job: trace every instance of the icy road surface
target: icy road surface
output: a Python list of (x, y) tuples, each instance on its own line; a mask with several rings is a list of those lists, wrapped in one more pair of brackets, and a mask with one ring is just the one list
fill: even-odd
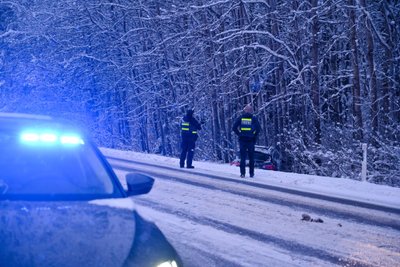
[[(277, 190), (257, 181), (248, 179), (244, 180), (233, 175), (219, 172), (202, 171), (201, 169), (189, 170), (159, 162), (144, 162), (136, 158), (122, 157), (117, 153), (108, 150), (103, 152), (108, 158), (118, 176), (125, 186), (124, 177), (127, 172), (147, 173), (156, 179), (153, 189), (149, 194), (135, 198), (137, 209), (145, 218), (152, 220), (157, 224), (177, 250), (187, 267), (206, 266), (353, 266), (400, 266), (400, 210), (392, 207), (380, 209), (379, 205), (365, 206), (358, 202), (342, 204), (338, 199), (322, 199), (317, 196), (282, 190)], [(309, 215), (312, 221), (301, 220), (303, 213)], [(314, 222), (320, 218), (323, 222)]]

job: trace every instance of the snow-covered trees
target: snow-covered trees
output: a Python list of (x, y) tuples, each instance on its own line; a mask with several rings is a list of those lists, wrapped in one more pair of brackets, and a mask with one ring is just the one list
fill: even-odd
[(198, 158), (229, 162), (235, 155), (237, 141), (231, 130), (232, 122), (240, 113), (245, 104), (250, 103), (254, 105), (263, 128), (258, 144), (268, 146), (280, 144), (285, 161), (283, 166), (285, 170), (290, 171), (357, 178), (361, 168), (361, 143), (369, 143), (369, 176), (372, 181), (399, 185), (400, 172), (400, 25), (400, 5), (395, 1), (337, 0), (322, 1), (276, 0), (236, 0), (222, 1), (200, 0), (181, 1), (177, 0), (85, 0), (36, 1), (13, 0), (0, 3), (0, 110), (46, 113), (73, 118), (90, 128), (93, 135), (101, 145), (177, 156), (179, 149), (179, 120), (187, 107), (195, 108), (195, 115), (206, 122), (198, 143)]

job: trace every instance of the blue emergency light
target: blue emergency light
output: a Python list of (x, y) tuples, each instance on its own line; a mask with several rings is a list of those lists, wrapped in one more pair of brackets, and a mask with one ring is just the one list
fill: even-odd
[(64, 135), (60, 137), (60, 140), (61, 144), (65, 144), (80, 145), (78, 144), (83, 145), (84, 143), (84, 141), (78, 136), (68, 135)]
[(41, 133), (39, 137), (40, 141), (48, 143), (55, 143), (57, 140), (57, 135), (50, 133), (43, 133), (42, 135)]
[(23, 133), (20, 138), (22, 140), (20, 141), (27, 142), (37, 142), (41, 139), (40, 138), (39, 134), (33, 133)]
[(31, 144), (51, 144), (74, 145), (83, 145), (84, 143), (83, 139), (78, 135), (72, 134), (63, 134), (61, 135), (49, 132), (25, 132), (20, 135), (20, 141), (24, 143)]

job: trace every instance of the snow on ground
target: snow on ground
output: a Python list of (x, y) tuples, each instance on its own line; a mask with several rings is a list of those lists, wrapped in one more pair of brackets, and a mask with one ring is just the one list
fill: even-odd
[[(321, 176), (291, 173), (256, 169), (255, 176), (251, 181), (258, 183), (299, 190), (309, 192), (359, 201), (376, 204), (388, 207), (392, 207), (396, 208), (400, 207), (400, 188), (396, 188), (384, 185), (378, 185), (363, 181), (341, 178), (325, 177)], [(157, 155), (140, 153), (129, 151), (124, 151), (102, 148), (101, 150), (105, 156), (114, 157), (154, 164), (162, 166), (179, 167), (179, 159)], [(239, 174), (239, 168), (228, 164), (224, 164), (199, 161), (193, 161), (195, 167), (194, 172), (209, 173), (215, 175), (224, 176), (232, 178), (238, 178)]]
[[(173, 177), (179, 180), (158, 179), (149, 195), (135, 197), (135, 204), (139, 213), (157, 224), (180, 254), (186, 265), (191, 267), (212, 266), (252, 267), (257, 266), (343, 266), (354, 261), (355, 263), (347, 266), (396, 266), (400, 259), (398, 247), (399, 231), (391, 226), (398, 220), (399, 215), (376, 211), (370, 213), (355, 206), (338, 205), (337, 210), (349, 215), (339, 216), (334, 212), (326, 212), (325, 206), (337, 205), (320, 199), (304, 198), (300, 196), (276, 192), (248, 184), (236, 183), (228, 183), (222, 179), (208, 179), (196, 173), (223, 177), (240, 180), (238, 167), (223, 164), (195, 161), (193, 170), (180, 170), (178, 158), (101, 148), (102, 152), (108, 157), (110, 162), (117, 166), (115, 170), (121, 182), (130, 167), (146, 172)], [(327, 195), (398, 208), (400, 203), (400, 189), (353, 180), (263, 170), (257, 169), (254, 179), (246, 178), (249, 182), (281, 187)], [(303, 222), (299, 219), (305, 211), (313, 218), (322, 218), (325, 222), (320, 224)], [(113, 158), (136, 161), (171, 168), (167, 169), (115, 160)], [(358, 220), (364, 211), (370, 215), (367, 221)], [(127, 204), (107, 203), (121, 208)], [(265, 201), (254, 196), (265, 197), (273, 201)], [(190, 182), (196, 183), (195, 187)], [(179, 181), (191, 181), (187, 183)]]

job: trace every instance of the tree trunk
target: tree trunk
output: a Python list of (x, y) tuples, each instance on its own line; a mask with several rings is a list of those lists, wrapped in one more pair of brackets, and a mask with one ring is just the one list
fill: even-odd
[[(367, 8), (365, 0), (359, 0), (362, 7), (363, 11), (362, 21), (366, 27), (365, 31), (367, 43), (367, 52), (366, 57), (367, 55), (369, 83), (371, 102), (371, 117), (372, 121), (371, 124), (372, 128), (373, 140), (376, 138), (378, 131), (378, 105), (377, 82), (377, 78), (375, 69), (374, 52), (374, 42), (372, 32), (372, 27), (371, 22), (367, 15)], [(372, 142), (374, 145), (375, 141)]]
[[(392, 131), (391, 128), (390, 113), (391, 115), (391, 106), (390, 102), (392, 101), (393, 105), (393, 117), (394, 119), (392, 123), (396, 124), (400, 124), (400, 91), (399, 86), (395, 86), (398, 88), (394, 88), (393, 81), (400, 82), (395, 76), (400, 77), (399, 71), (397, 74), (394, 70), (394, 62), (396, 62), (395, 56), (393, 52), (395, 50), (393, 36), (392, 31), (392, 27), (397, 27), (390, 24), (395, 20), (388, 3), (383, 3), (382, 11), (381, 11), (385, 22), (383, 28), (384, 36), (386, 37), (385, 40), (386, 45), (384, 45), (385, 55), (383, 63), (383, 74), (384, 74), (382, 86), (382, 105), (383, 113), (382, 111), (383, 120), (382, 120), (384, 135), (389, 138), (393, 140), (398, 140), (399, 135), (398, 133), (396, 139), (396, 131)], [(398, 34), (395, 28), (393, 32)], [(391, 92), (393, 89), (392, 96), (391, 98)], [(399, 53), (396, 54), (399, 56)]]
[(350, 45), (352, 52), (353, 81), (353, 104), (352, 102), (354, 122), (353, 123), (354, 127), (354, 131), (353, 136), (356, 140), (363, 141), (363, 126), (361, 106), (360, 80), (359, 66), (358, 55), (358, 49), (356, 41), (357, 39), (356, 18), (356, 14), (355, 9), (354, 0), (349, 0), (350, 9), (349, 13), (350, 19)]
[(319, 21), (317, 13), (318, 4), (318, 0), (311, 0), (311, 5), (312, 11), (311, 9), (312, 25), (312, 40), (311, 55), (312, 59), (311, 74), (311, 90), (313, 106), (314, 126), (314, 130), (315, 138), (314, 140), (316, 144), (321, 144), (321, 137), (320, 104), (320, 100), (319, 77), (319, 50), (318, 41), (319, 25)]

